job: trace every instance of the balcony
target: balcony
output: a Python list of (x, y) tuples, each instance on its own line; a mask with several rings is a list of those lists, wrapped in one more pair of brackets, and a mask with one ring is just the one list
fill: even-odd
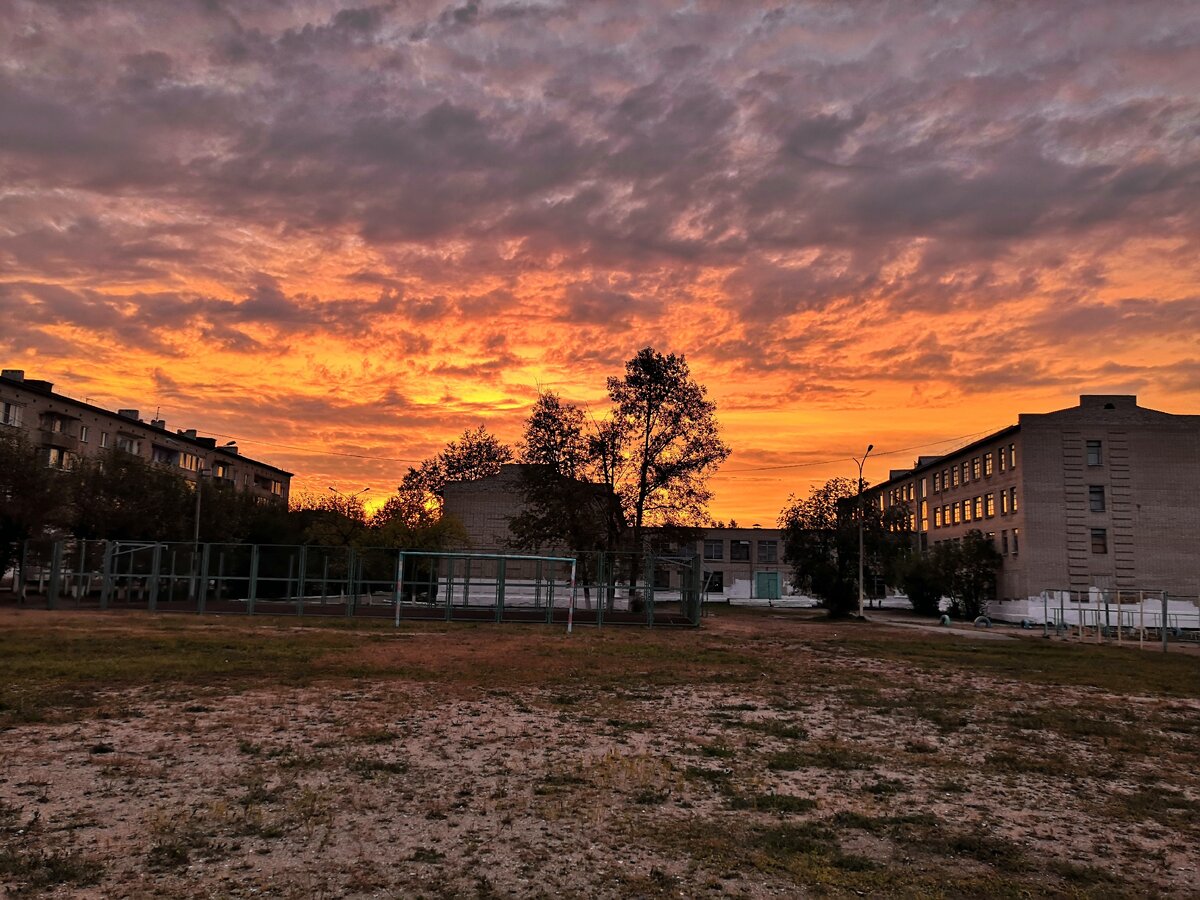
[(50, 429), (42, 428), (39, 433), (42, 445), (46, 447), (51, 447), (73, 452), (77, 452), (78, 444), (78, 438), (63, 431), (55, 431)]

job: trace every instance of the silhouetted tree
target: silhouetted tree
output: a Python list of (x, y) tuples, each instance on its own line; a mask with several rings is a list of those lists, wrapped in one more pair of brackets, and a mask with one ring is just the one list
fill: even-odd
[(19, 555), (19, 545), (23, 541), (41, 536), (51, 529), (69, 527), (72, 517), (73, 473), (51, 469), (21, 431), (15, 431), (0, 435), (0, 573), (5, 572)]
[(956, 542), (943, 542), (934, 548), (935, 556), (945, 575), (948, 591), (951, 598), (950, 615), (970, 619), (986, 614), (989, 603), (995, 596), (997, 573), (1002, 563), (1002, 558), (993, 541), (984, 536), (981, 531), (973, 529)]
[(612, 417), (600, 434), (607, 469), (624, 504), (631, 525), (634, 546), (641, 549), (644, 525), (696, 525), (707, 520), (706, 509), (711, 496), (706, 480), (731, 451), (720, 439), (713, 401), (708, 399), (706, 388), (694, 381), (683, 355), (664, 355), (647, 346), (626, 363), (624, 376), (608, 378), (608, 391), (613, 404)]
[(886, 514), (879, 507), (860, 498), (857, 480), (838, 477), (814, 488), (806, 498), (791, 497), (779, 517), (779, 526), (783, 530), (784, 556), (793, 569), (793, 584), (820, 600), (832, 616), (846, 616), (856, 608), (858, 589), (858, 515), (863, 516), (864, 558), (864, 584), (871, 584), (888, 572), (910, 544), (907, 509), (903, 506), (891, 507)]
[(435, 518), (440, 516), (442, 507), (442, 490), (448, 482), (473, 480), (497, 474), (502, 464), (513, 461), (513, 449), (502, 443), (481, 425), (477, 429), (465, 431), (459, 439), (449, 442), (439, 454), (423, 461), (416, 467), (410, 467), (403, 477), (397, 493), (402, 496), (401, 502), (414, 511), (418, 505), (427, 509)]

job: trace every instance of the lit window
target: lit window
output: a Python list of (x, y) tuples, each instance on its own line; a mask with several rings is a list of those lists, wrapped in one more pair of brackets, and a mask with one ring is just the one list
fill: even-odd
[(1015, 469), (1017, 465), (1017, 453), (1015, 443), (1009, 445), (1009, 465), (1010, 469)]
[(1103, 555), (1108, 553), (1107, 537), (1107, 530), (1104, 528), (1090, 528), (1091, 538), (1091, 553), (1098, 555)]
[(941, 491), (940, 473), (935, 472), (932, 477), (933, 487), (933, 492), (937, 493)]
[(972, 480), (979, 480), (982, 472), (981, 465), (981, 461), (980, 457), (974, 457), (971, 462), (972, 476)]
[(1006, 472), (1006, 454), (1004, 448), (1002, 447), (996, 451), (996, 455), (998, 462), (998, 469), (1000, 473)]
[(995, 493), (989, 493), (984, 496), (985, 510), (986, 517), (991, 518), (995, 516)]
[(1105, 497), (1105, 490), (1103, 485), (1090, 485), (1088, 489), (1089, 493), (1089, 508), (1091, 512), (1104, 512), (1106, 508)]
[(969, 498), (966, 498), (961, 501), (962, 517), (963, 522), (968, 523), (972, 521), (971, 510), (971, 502)]
[(1018, 509), (1017, 488), (1014, 486), (1009, 489), (1009, 508), (1012, 513), (1016, 513)]
[(1011, 535), (1012, 540), (1011, 545), (1011, 555), (1018, 555), (1019, 551), (1019, 528), (1013, 528)]
[(953, 517), (953, 524), (958, 525), (961, 520), (961, 504), (956, 503), (951, 506)]
[(952, 483), (952, 487), (958, 487), (960, 482), (959, 479), (959, 469), (956, 465), (955, 467), (951, 469)]
[(990, 451), (983, 456), (983, 473), (985, 477), (990, 477), (993, 473), (993, 454)]
[[(704, 540), (704, 559), (709, 560), (722, 560), (724, 543), (722, 540)], [(273, 484), (278, 484), (278, 482), (273, 482)], [(279, 491), (273, 491), (275, 494)]]
[(983, 502), (982, 497), (978, 496), (972, 500), (973, 518), (979, 521), (982, 517), (982, 504)]
[(935, 507), (934, 512), (934, 527), (938, 528), (942, 527), (942, 511), (941, 507)]
[(1086, 441), (1087, 461), (1088, 466), (1098, 466), (1102, 465), (1102, 442), (1098, 440), (1090, 440)]
[(181, 452), (179, 458), (179, 466), (184, 469), (190, 471), (197, 471), (199, 467), (199, 458), (194, 454), (186, 452)]

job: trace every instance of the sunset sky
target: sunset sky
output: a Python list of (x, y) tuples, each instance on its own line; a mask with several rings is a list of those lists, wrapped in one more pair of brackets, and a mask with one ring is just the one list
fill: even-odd
[(244, 452), (298, 473), (293, 489), (392, 490), (406, 468), (479, 423), (513, 441), (540, 386), (602, 414), (605, 382), (642, 345), (684, 354), (713, 397), (732, 455), (715, 479), (714, 516), (771, 525), (788, 494), (855, 467), (848, 459), (872, 442), (885, 453), (867, 464), (869, 479), (1032, 413), (1073, 405), (1079, 393), (1137, 393), (1143, 406), (1200, 414), (1200, 3), (1090, 0), (1019, 3), (484, 2), (352, 5), (334, 2), (0, 0), (0, 362), (102, 406), (160, 410), (169, 427), (239, 438)]

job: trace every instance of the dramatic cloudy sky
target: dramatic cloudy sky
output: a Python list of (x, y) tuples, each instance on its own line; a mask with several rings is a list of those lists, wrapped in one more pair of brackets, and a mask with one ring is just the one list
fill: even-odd
[(1189, 2), (748, 2), (407, 2), (358, 7), (336, 2), (197, 0), (0, 0), (0, 360), (100, 404), (162, 411), (169, 425), (242, 438), (244, 451), (297, 471), (301, 487), (390, 490), (404, 468), (480, 422), (513, 439), (539, 384), (601, 411), (604, 379), (642, 345), (684, 353), (714, 396), (733, 455), (716, 481), (716, 515), (770, 523), (789, 491), (841, 472), (868, 441), (896, 453), (868, 466), (871, 477), (965, 436), (1014, 422), (1017, 413), (1069, 406), (1080, 392), (1137, 392), (1146, 406), (1200, 413), (1200, 4)]

